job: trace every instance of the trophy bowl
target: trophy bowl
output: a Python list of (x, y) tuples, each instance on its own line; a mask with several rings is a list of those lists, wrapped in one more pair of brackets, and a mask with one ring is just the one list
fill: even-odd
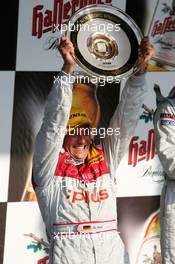
[(135, 64), (138, 57), (138, 48), (143, 36), (139, 28), (129, 15), (121, 10), (111, 5), (100, 4), (98, 5), (92, 5), (84, 7), (76, 12), (69, 21), (66, 34), (70, 39), (74, 46), (77, 65), (90, 75), (94, 75), (99, 77), (112, 76), (117, 76), (119, 79), (128, 77), (136, 71)]

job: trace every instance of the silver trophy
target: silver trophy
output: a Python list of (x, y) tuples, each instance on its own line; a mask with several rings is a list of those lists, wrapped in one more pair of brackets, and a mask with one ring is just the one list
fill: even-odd
[(93, 5), (82, 8), (73, 15), (68, 24), (66, 34), (70, 39), (74, 46), (75, 50), (76, 61), (80, 68), (88, 74), (100, 77), (113, 76), (117, 76), (119, 79), (127, 77), (133, 74), (137, 70), (135, 66), (138, 56), (138, 48), (143, 36), (139, 28), (129, 15), (117, 8), (112, 6), (102, 4), (100, 5)]

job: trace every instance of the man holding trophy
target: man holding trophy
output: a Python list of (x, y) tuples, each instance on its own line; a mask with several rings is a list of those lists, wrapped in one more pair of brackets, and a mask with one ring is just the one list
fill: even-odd
[[(149, 61), (153, 54), (153, 48), (147, 38), (143, 38), (139, 47), (137, 65), (137, 73), (129, 78), (123, 90), (120, 102), (109, 124), (110, 131), (103, 141), (101, 146), (94, 144), (93, 137), (91, 131), (93, 127), (92, 123), (87, 114), (83, 109), (77, 108), (71, 108), (72, 98), (72, 87), (69, 76), (73, 71), (75, 63), (75, 54), (74, 47), (68, 37), (62, 37), (59, 49), (64, 61), (63, 67), (49, 95), (41, 128), (37, 136), (36, 140), (33, 169), (33, 183), (38, 200), (43, 219), (45, 223), (48, 238), (50, 242), (49, 263), (54, 264), (124, 264), (129, 263), (129, 258), (123, 243), (120, 237), (117, 225), (116, 188), (115, 172), (128, 145), (130, 137), (133, 133), (139, 118), (139, 110), (142, 104), (146, 90), (145, 85), (145, 70)], [(120, 128), (120, 135), (114, 133), (115, 128)]]

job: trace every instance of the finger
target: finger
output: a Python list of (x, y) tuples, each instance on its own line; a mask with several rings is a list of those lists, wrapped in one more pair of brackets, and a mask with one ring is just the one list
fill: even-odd
[(59, 47), (60, 50), (64, 49), (68, 50), (72, 47), (64, 41), (64, 42), (61, 43)]
[(70, 50), (74, 50), (73, 44), (71, 42), (67, 42), (65, 41), (61, 43), (59, 47), (59, 50), (65, 49), (66, 50), (69, 52)]
[(144, 36), (141, 41), (141, 43), (148, 42), (149, 42), (149, 38), (146, 36)]
[(67, 47), (72, 48), (73, 50), (74, 47), (72, 43), (71, 42), (67, 42), (69, 43), (66, 43)]
[(155, 50), (154, 51), (154, 47), (152, 45), (148, 45), (150, 46), (140, 47), (138, 50), (138, 54), (141, 55), (145, 56), (151, 54), (153, 54)]
[(68, 38), (64, 40), (64, 43), (67, 45), (69, 45), (73, 47), (73, 45), (71, 41), (70, 41)]
[(61, 39), (63, 41), (69, 40), (70, 39), (66, 36), (62, 36)]
[(66, 45), (65, 41), (61, 41), (59, 47), (59, 49), (61, 49), (65, 47)]
[(70, 52), (70, 54), (74, 60), (75, 61), (76, 60), (74, 52)]
[(66, 45), (70, 43), (71, 43), (69, 39), (67, 38), (69, 37), (62, 36), (60, 40), (60, 46)]
[(142, 44), (139, 46), (144, 47), (153, 47), (153, 45), (148, 41), (144, 41), (140, 43)]

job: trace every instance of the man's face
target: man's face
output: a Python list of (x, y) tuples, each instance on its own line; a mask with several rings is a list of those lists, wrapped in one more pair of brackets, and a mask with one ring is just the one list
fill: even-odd
[(79, 159), (83, 160), (87, 157), (90, 147), (90, 143), (91, 145), (92, 141), (90, 137), (90, 131), (88, 126), (82, 126), (80, 127), (75, 129), (65, 136), (64, 143), (63, 145), (65, 149), (67, 149), (69, 152), (75, 159)]

